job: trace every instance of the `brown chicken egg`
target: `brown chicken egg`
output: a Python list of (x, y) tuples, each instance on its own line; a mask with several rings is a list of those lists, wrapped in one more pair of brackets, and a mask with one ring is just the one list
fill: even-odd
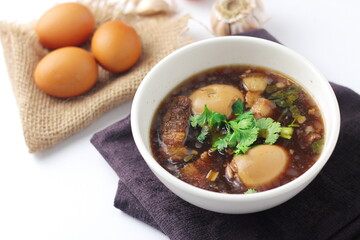
[(67, 46), (76, 46), (86, 41), (93, 32), (95, 23), (94, 17), (90, 10), (85, 6), (79, 3), (64, 3), (55, 6), (43, 14), (36, 24), (35, 30), (42, 45), (47, 48), (54, 49)]
[(35, 84), (46, 93), (53, 96), (61, 98), (65, 98), (77, 96), (84, 93), (93, 87), (97, 79), (98, 73), (98, 67), (95, 58), (88, 52), (83, 49), (76, 47), (64, 47), (51, 52), (42, 59), (41, 60), (36, 67), (34, 74)]
[(207, 105), (208, 109), (212, 110), (225, 115), (229, 118), (232, 114), (232, 106), (234, 102), (238, 99), (244, 101), (244, 97), (241, 91), (233, 86), (229, 85), (221, 84), (213, 84), (201, 88), (195, 91), (189, 96), (192, 101), (192, 111), (196, 114), (201, 114), (204, 110), (204, 105)]
[(98, 28), (95, 32), (92, 39), (91, 45), (91, 49), (96, 59), (100, 64), (105, 69), (116, 73), (125, 71), (132, 67), (139, 59), (142, 51), (141, 46), (141, 41), (139, 36), (134, 28), (128, 25), (121, 21), (117, 20), (113, 20), (105, 23)]

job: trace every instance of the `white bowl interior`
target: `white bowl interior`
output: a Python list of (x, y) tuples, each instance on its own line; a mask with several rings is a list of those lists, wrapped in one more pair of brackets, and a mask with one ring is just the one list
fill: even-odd
[[(196, 205), (214, 211), (235, 213), (227, 208), (214, 206), (211, 202), (205, 203), (197, 198), (208, 198), (215, 199), (214, 201), (223, 200), (232, 202), (242, 200), (253, 203), (258, 199), (267, 199), (271, 203), (260, 205), (256, 204), (244, 211), (238, 207), (237, 213), (259, 211), (278, 204), (280, 191), (288, 193), (281, 197), (280, 203), (290, 198), (303, 188), (314, 178), (324, 165), (334, 149), (338, 137), (340, 122), (339, 111), (336, 98), (327, 80), (305, 59), (293, 51), (279, 44), (257, 38), (247, 37), (230, 37), (219, 37), (194, 43), (174, 52), (159, 62), (146, 76), (137, 91), (134, 99), (131, 113), (132, 129), (136, 144), (147, 163), (154, 173), (159, 177), (161, 181), (182, 198)], [(313, 167), (299, 178), (285, 185), (275, 189), (247, 196), (232, 194), (225, 195), (196, 188), (177, 179), (160, 166), (152, 156), (150, 146), (150, 127), (153, 116), (160, 103), (172, 89), (189, 77), (199, 72), (213, 67), (238, 64), (244, 64), (265, 67), (279, 72), (291, 77), (310, 94), (318, 105), (323, 115), (326, 137), (322, 155)], [(268, 199), (274, 197), (274, 203)]]

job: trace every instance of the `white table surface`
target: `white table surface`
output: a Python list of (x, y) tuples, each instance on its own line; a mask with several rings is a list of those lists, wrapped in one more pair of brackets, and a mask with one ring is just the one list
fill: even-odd
[[(126, 103), (110, 111), (86, 128), (51, 149), (35, 154), (29, 154), (24, 140), (17, 106), (7, 72), (2, 52), (0, 46), (0, 108), (2, 113), (0, 119), (0, 239), (34, 239), (38, 240), (101, 239), (111, 240), (126, 239), (168, 239), (165, 235), (113, 207), (113, 203), (118, 177), (89, 142), (90, 137), (96, 132), (121, 119), (130, 112), (131, 102)], [(360, 27), (360, 0), (264, 0), (267, 15), (271, 18), (264, 27), (283, 43), (309, 59), (329, 80), (350, 87), (360, 94), (360, 78), (357, 74), (360, 67)], [(1, 0), (0, 5), (0, 20), (13, 21), (23, 23), (37, 18), (55, 3), (62, 2), (54, 0), (13, 0), (7, 1)], [(179, 13), (189, 13), (197, 20), (208, 26), (212, 0), (176, 0)], [(196, 40), (212, 37), (209, 33), (195, 21), (190, 21), (188, 34)]]

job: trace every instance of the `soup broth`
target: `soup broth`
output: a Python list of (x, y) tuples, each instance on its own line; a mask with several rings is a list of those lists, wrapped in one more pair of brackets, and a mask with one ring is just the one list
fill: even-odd
[(311, 167), (318, 158), (323, 144), (324, 134), (323, 122), (320, 111), (313, 100), (303, 89), (287, 76), (269, 69), (254, 66), (236, 65), (212, 68), (190, 77), (172, 91), (161, 103), (153, 119), (151, 131), (151, 146), (153, 155), (160, 165), (177, 178), (197, 187), (212, 191), (232, 194), (260, 192), (280, 186), (294, 180)]

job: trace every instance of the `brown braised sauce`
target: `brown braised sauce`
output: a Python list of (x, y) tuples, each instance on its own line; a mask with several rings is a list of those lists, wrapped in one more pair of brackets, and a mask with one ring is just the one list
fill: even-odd
[[(198, 159), (202, 153), (209, 150), (212, 144), (208, 138), (203, 142), (197, 141), (196, 137), (201, 133), (199, 128), (188, 127), (185, 140), (185, 145), (187, 149), (196, 150), (187, 154), (191, 155), (184, 161), (173, 161), (164, 154), (162, 150), (162, 143), (160, 137), (164, 116), (168, 110), (167, 107), (177, 96), (188, 96), (194, 91), (204, 86), (216, 83), (232, 85), (242, 91), (245, 95), (247, 91), (239, 77), (246, 72), (253, 72), (265, 74), (268, 80), (268, 87), (277, 84), (285, 88), (297, 85), (289, 78), (280, 73), (267, 69), (259, 67), (240, 65), (234, 66), (224, 66), (210, 69), (197, 74), (187, 79), (172, 91), (163, 101), (159, 107), (152, 123), (151, 134), (151, 146), (153, 155), (160, 164), (168, 171), (175, 176), (188, 183), (198, 187), (217, 192), (232, 193), (242, 193), (248, 190), (242, 183), (238, 177), (230, 178), (225, 174), (225, 167), (233, 157), (230, 153), (214, 151), (210, 153), (204, 163), (197, 167), (194, 175), (199, 174), (198, 178), (182, 174), (181, 169)], [(279, 138), (275, 144), (286, 148), (290, 154), (290, 161), (286, 171), (275, 181), (269, 185), (256, 188), (256, 191), (262, 191), (273, 188), (288, 183), (302, 174), (313, 165), (318, 158), (319, 154), (313, 151), (312, 144), (315, 140), (311, 134), (324, 137), (323, 123), (319, 109), (309, 95), (300, 89), (299, 97), (294, 103), (300, 111), (301, 115), (305, 116), (306, 120), (297, 127), (294, 128), (294, 132), (291, 140)], [(287, 126), (292, 123), (293, 119), (289, 111), (284, 113), (283, 108), (279, 107), (279, 110), (275, 120), (280, 122), (282, 126)], [(210, 169), (219, 173), (215, 181), (210, 181), (205, 178), (206, 174)], [(267, 99), (272, 93), (265, 91), (261, 96)]]

